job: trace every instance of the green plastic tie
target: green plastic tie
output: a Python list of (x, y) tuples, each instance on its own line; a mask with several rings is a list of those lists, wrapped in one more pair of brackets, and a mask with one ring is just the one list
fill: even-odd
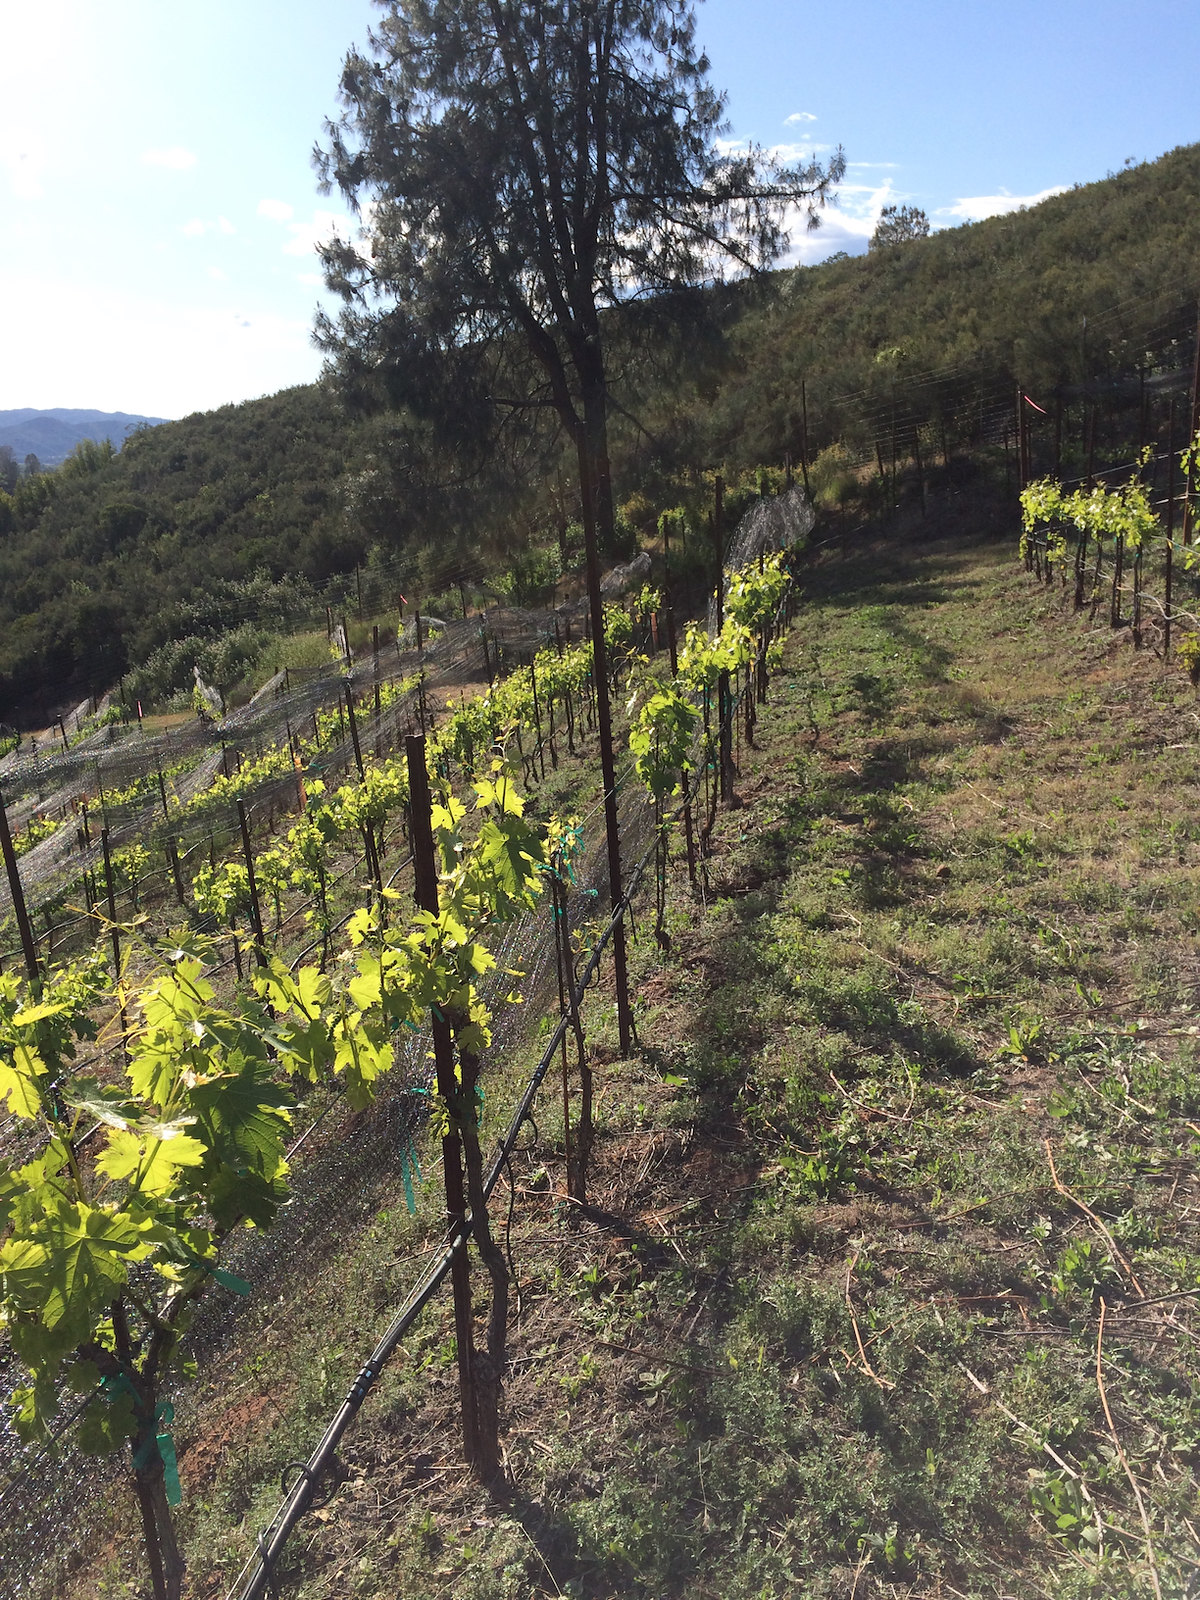
[(178, 1506), (182, 1500), (182, 1491), (178, 1471), (177, 1457), (171, 1432), (162, 1432), (157, 1435), (157, 1444), (164, 1471), (164, 1485), (168, 1506)]
[(233, 1293), (244, 1296), (251, 1292), (251, 1285), (245, 1280), (217, 1265), (184, 1246), (194, 1265), (211, 1274), (217, 1284)]
[(127, 1391), (137, 1401), (137, 1393), (125, 1369), (121, 1368), (116, 1375), (106, 1375), (101, 1378), (100, 1383), (101, 1390), (111, 1390), (115, 1396)]
[(163, 1466), (165, 1494), (169, 1505), (174, 1506), (181, 1504), (182, 1496), (176, 1452), (170, 1428), (174, 1421), (174, 1408), (170, 1401), (162, 1401), (156, 1407), (154, 1417), (155, 1424), (163, 1424), (162, 1431), (158, 1431), (134, 1454), (132, 1463), (135, 1470), (142, 1471), (148, 1466), (152, 1455), (156, 1449)]

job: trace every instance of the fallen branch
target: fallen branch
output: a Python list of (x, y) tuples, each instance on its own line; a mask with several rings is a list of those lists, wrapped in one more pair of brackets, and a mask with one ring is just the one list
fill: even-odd
[(908, 1121), (915, 1093), (910, 1098), (909, 1105), (904, 1114), (897, 1114), (884, 1108), (867, 1104), (849, 1092), (832, 1071), (829, 1071), (829, 1077), (838, 1089), (850, 1103), (869, 1115), (883, 1118), (900, 1123)]
[(869, 1363), (854, 1312), (850, 1292), (850, 1283), (860, 1252), (856, 1252), (848, 1267), (845, 1289), (845, 1300), (850, 1318), (859, 1354), (861, 1369), (883, 1390), (895, 1388), (895, 1384), (879, 1376)]
[(1145, 1293), (1129, 1261), (1120, 1249), (1108, 1228), (1094, 1210), (1068, 1190), (1059, 1178), (1054, 1162), (1051, 1144), (1048, 1138), (1045, 1143), (1049, 1165), (1055, 1189), (1075, 1206), (1091, 1221), (1105, 1241), (1113, 1257), (1121, 1266), (1135, 1290), (1140, 1300), (1145, 1300)]

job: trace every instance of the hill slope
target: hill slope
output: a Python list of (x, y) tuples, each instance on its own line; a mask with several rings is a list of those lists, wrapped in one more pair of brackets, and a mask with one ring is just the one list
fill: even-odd
[[(1164, 439), (1170, 394), (1184, 392), (1191, 371), (1200, 252), (1200, 144), (1022, 211), (862, 257), (789, 272), (689, 303), (687, 322), (630, 339), (613, 430), (613, 478), (634, 522), (651, 529), (659, 509), (686, 499), (698, 469), (797, 460), (841, 440), (859, 461), (910, 448), (918, 425), (945, 455), (974, 450), (1011, 417), (1015, 383), (1020, 382), (1048, 411), (1034, 458), (1040, 469), (1075, 451), (1089, 426), (1097, 462), (1127, 459), (1144, 439)], [(351, 420), (326, 388), (315, 386), (149, 429), (96, 471), (23, 481), (12, 503), (0, 498), (0, 718), (37, 693), (44, 700), (107, 685), (170, 638), (189, 636), (196, 599), (204, 598), (208, 629), (235, 629), (248, 619), (247, 582), (272, 611), (271, 586), (297, 577), (311, 585), (373, 563), (392, 587), (435, 592), (445, 563), (499, 562), (531, 543), (550, 543), (574, 513), (571, 469), (553, 435), (538, 428), (486, 471), (448, 458), (412, 419)]]

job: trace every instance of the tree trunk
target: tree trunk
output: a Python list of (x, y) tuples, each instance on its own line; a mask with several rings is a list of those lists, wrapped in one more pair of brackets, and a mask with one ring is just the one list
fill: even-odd
[[(608, 670), (598, 556), (598, 543), (613, 547), (615, 521), (608, 453), (605, 380), (597, 333), (588, 372), (583, 374), (584, 425), (577, 437), (593, 652), (593, 678), (596, 697), (604, 800), (611, 903), (615, 913), (623, 896), (620, 840)], [(617, 922), (613, 932), (614, 979), (621, 1055), (628, 1056), (632, 1048), (632, 1019), (629, 1002), (624, 920)]]

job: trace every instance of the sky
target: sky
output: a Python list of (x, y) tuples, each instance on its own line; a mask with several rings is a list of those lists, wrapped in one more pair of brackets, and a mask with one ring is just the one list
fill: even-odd
[[(340, 65), (349, 46), (363, 43), (376, 9), (364, 0), (58, 0), (50, 7), (0, 1), (0, 408), (88, 407), (172, 418), (315, 380), (322, 360), (310, 341), (313, 315), (324, 294), (313, 244), (346, 216), (338, 199), (319, 195), (310, 154), (335, 106)], [(1192, 0), (906, 0), (845, 0), (821, 7), (792, 0), (710, 0), (698, 10), (698, 35), (711, 60), (713, 82), (728, 94), (729, 137), (798, 157), (844, 149), (849, 165), (838, 199), (818, 233), (795, 233), (790, 260), (810, 264), (835, 251), (863, 252), (884, 204), (921, 206), (935, 228), (954, 226), (1043, 198), (1200, 138), (1195, 62), (1200, 58), (1200, 7)]]

